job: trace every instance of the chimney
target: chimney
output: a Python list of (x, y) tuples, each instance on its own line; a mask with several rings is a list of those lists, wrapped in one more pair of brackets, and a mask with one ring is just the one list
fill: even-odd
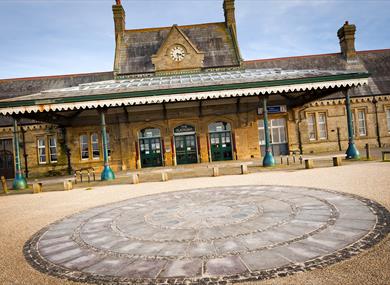
[(115, 30), (116, 40), (118, 37), (118, 35), (122, 35), (125, 29), (125, 12), (121, 4), (121, 0), (116, 0), (116, 5), (113, 5), (112, 7), (114, 18)]
[(356, 26), (352, 24), (353, 25), (350, 25), (347, 20), (344, 25), (338, 30), (337, 34), (339, 39), (341, 50), (341, 52), (343, 56), (347, 61), (351, 61), (356, 60), (357, 54), (356, 55), (355, 44), (355, 36)]
[(235, 18), (235, 7), (234, 0), (224, 0), (223, 6), (225, 19), (225, 22), (228, 28), (233, 26), (235, 30), (236, 23)]

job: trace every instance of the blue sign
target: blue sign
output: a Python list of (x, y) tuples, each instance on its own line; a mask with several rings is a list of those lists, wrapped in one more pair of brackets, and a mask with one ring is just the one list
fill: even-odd
[[(281, 113), (285, 113), (287, 112), (287, 108), (286, 105), (278, 105), (274, 106), (267, 106), (267, 109), (268, 113), (272, 114)], [(258, 108), (258, 114), (261, 115), (263, 114), (263, 108)]]

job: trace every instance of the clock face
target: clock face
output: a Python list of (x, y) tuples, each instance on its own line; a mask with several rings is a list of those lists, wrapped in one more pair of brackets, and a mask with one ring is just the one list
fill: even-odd
[(172, 48), (170, 52), (171, 58), (175, 61), (179, 62), (183, 60), (186, 54), (184, 48), (183, 48), (180, 46), (176, 46)]

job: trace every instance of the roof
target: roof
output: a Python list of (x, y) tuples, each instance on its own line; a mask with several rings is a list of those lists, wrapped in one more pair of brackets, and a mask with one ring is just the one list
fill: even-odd
[(299, 92), (309, 90), (320, 90), (363, 85), (367, 83), (368, 74), (363, 72), (343, 71), (293, 70), (271, 69), (249, 69), (244, 70), (213, 72), (202, 72), (195, 74), (190, 74), (136, 78), (125, 80), (114, 80), (80, 85), (75, 87), (44, 91), (36, 94), (15, 98), (0, 100), (0, 113), (5, 115), (23, 113), (70, 110), (83, 108), (111, 107), (197, 100), (246, 96), (257, 96), (263, 94), (270, 94)]
[[(239, 66), (240, 64), (229, 29), (224, 22), (212, 23), (195, 25), (177, 26), (196, 47), (200, 51), (205, 53), (204, 60), (204, 68), (214, 68)], [(125, 30), (123, 40), (119, 49), (119, 67), (118, 74), (128, 74), (149, 73), (155, 71), (151, 56), (155, 55), (163, 43), (172, 27), (157, 28), (130, 30)]]
[(74, 74), (64, 75), (49, 76), (37, 77), (22, 78), (8, 79), (0, 79), (0, 99), (15, 97), (31, 94), (37, 93), (41, 91), (52, 89), (56, 89), (75, 86), (85, 83), (108, 80), (113, 79), (113, 72), (99, 72), (95, 73)]
[[(375, 95), (390, 94), (390, 49), (379, 50), (357, 51), (359, 63), (353, 63), (353, 65), (360, 65), (362, 70), (368, 71), (371, 75), (368, 85), (352, 90), (351, 96), (370, 96)], [(244, 61), (243, 65), (248, 69), (269, 68), (276, 68), (301, 70), (311, 68), (321, 70), (347, 70), (351, 67), (351, 63), (349, 63), (342, 57), (341, 53), (334, 53), (330, 54), (323, 54), (291, 57), (268, 59)], [(336, 93), (323, 99), (334, 99), (343, 97), (342, 93)]]

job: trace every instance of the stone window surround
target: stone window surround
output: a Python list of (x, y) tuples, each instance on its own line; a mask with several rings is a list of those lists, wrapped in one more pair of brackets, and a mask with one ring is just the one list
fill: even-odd
[[(364, 107), (362, 107), (352, 108), (352, 119), (353, 133), (355, 138), (364, 138), (368, 137), (368, 132), (367, 117), (368, 111), (366, 106)], [(357, 122), (356, 119), (358, 116), (359, 111), (363, 111), (364, 113), (364, 114), (365, 134), (360, 134), (359, 129), (359, 124), (354, 123)]]
[[(102, 161), (103, 161), (103, 143), (102, 136), (100, 131), (89, 131), (87, 132), (82, 132), (78, 134), (78, 138), (79, 156), (80, 154), (79, 161), (81, 162)], [(88, 150), (88, 158), (82, 158), (81, 138), (84, 134), (87, 138)], [(99, 147), (98, 152), (99, 150), (99, 157), (93, 157), (93, 150), (92, 135), (95, 135), (93, 134), (97, 134), (98, 138), (98, 143)], [(110, 138), (109, 133), (107, 130), (107, 139), (109, 159), (111, 157)]]
[[(37, 135), (36, 138), (37, 159), (39, 165), (55, 164), (58, 163), (58, 143), (57, 136), (54, 134), (45, 134), (41, 135)], [(57, 158), (57, 160), (52, 160), (52, 157), (50, 147), (50, 141), (49, 141), (53, 136), (55, 140), (55, 146)], [(45, 162), (41, 162), (40, 159), (40, 153), (39, 148), (43, 148), (45, 152)], [(44, 143), (43, 147), (40, 147), (39, 142), (42, 138)]]
[[(283, 144), (288, 143), (288, 131), (287, 122), (288, 120), (286, 116), (282, 115), (283, 116), (278, 115), (276, 116), (270, 116), (269, 118), (269, 122), (270, 138), (271, 144)], [(259, 145), (264, 147), (265, 143), (260, 134), (260, 131), (264, 132), (264, 126), (259, 124), (263, 124), (263, 118), (257, 120), (257, 125), (258, 133), (259, 139), (258, 137)], [(278, 129), (279, 134), (279, 138), (281, 133), (280, 129), (284, 127), (284, 137), (283, 139), (278, 141), (274, 141), (272, 131), (274, 128)], [(275, 120), (279, 120), (277, 119), (283, 119), (284, 121), (284, 126), (273, 126), (271, 121)]]
[[(308, 121), (309, 115), (314, 115), (315, 121), (314, 120), (315, 139), (310, 139), (309, 134), (309, 129), (307, 130), (308, 136), (308, 142), (311, 143), (315, 143), (319, 142), (328, 141), (328, 123), (327, 118), (329, 117), (328, 112), (328, 110), (312, 110), (314, 111), (309, 111), (305, 112), (305, 117), (307, 121), (307, 128), (308, 126)], [(325, 126), (326, 136), (322, 138), (319, 137), (320, 132), (319, 125), (319, 114), (325, 114)]]
[(390, 135), (390, 104), (389, 106), (385, 106), (385, 110), (387, 125), (387, 130)]

